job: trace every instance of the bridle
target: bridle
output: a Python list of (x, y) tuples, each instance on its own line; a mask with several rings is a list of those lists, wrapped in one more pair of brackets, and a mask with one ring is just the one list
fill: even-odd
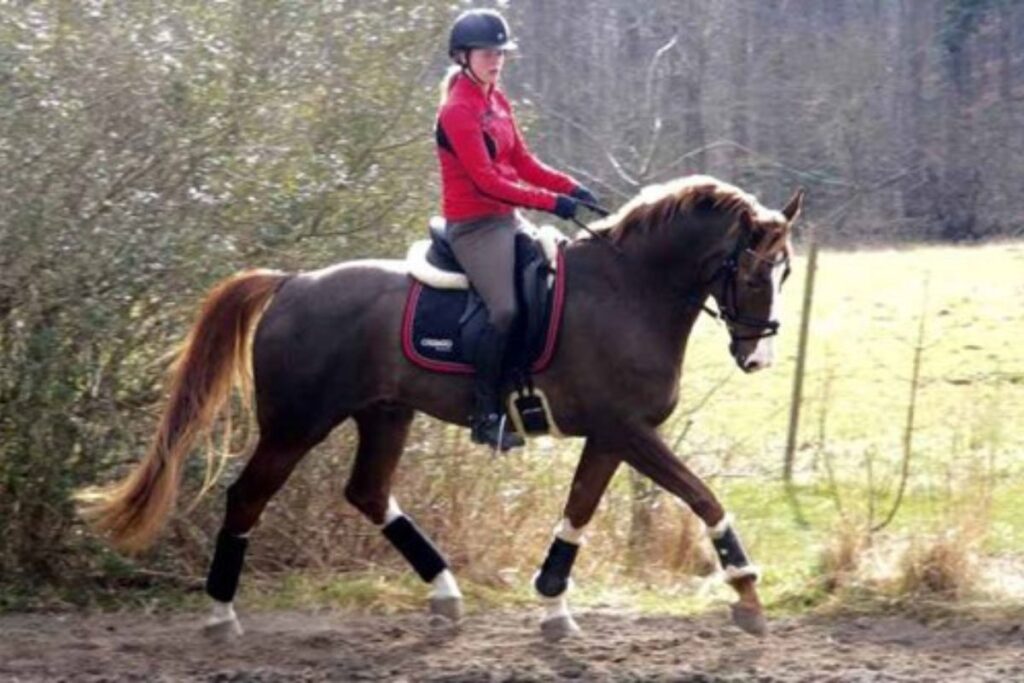
[[(732, 341), (756, 340), (777, 335), (780, 327), (780, 321), (744, 315), (738, 312), (737, 297), (737, 282), (739, 275), (739, 260), (742, 255), (747, 254), (756, 261), (768, 263), (773, 267), (784, 264), (782, 283), (787, 279), (791, 271), (788, 253), (784, 253), (784, 261), (777, 263), (757, 254), (748, 244), (749, 236), (738, 240), (731, 253), (715, 271), (708, 280), (697, 286), (697, 293), (685, 297), (688, 304), (698, 307), (716, 320), (721, 320), (726, 323)], [(722, 300), (717, 302), (720, 310), (711, 309), (706, 303), (707, 293), (701, 298), (700, 293), (706, 292), (720, 279), (724, 279), (723, 284)], [(596, 233), (579, 219), (573, 217), (572, 221), (591, 235), (611, 248), (621, 257), (625, 254), (603, 234)], [(609, 215), (609, 211), (602, 207), (583, 202), (579, 204), (604, 217)], [(755, 329), (758, 333), (738, 336), (734, 331), (734, 325)]]
[[(712, 309), (705, 302), (708, 295), (692, 294), (685, 298), (689, 304), (699, 307), (713, 318), (724, 321), (727, 325), (732, 342), (760, 339), (777, 335), (780, 327), (780, 321), (746, 315), (738, 313), (737, 294), (737, 282), (739, 275), (739, 259), (745, 253), (757, 261), (769, 263), (774, 267), (784, 264), (783, 283), (791, 272), (788, 253), (782, 262), (777, 263), (759, 255), (748, 246), (746, 239), (739, 239), (730, 254), (711, 276), (697, 288), (700, 293), (707, 292), (719, 279), (723, 279), (721, 300), (716, 300), (719, 310)], [(734, 330), (734, 325), (739, 325), (757, 330), (756, 334), (737, 335)]]

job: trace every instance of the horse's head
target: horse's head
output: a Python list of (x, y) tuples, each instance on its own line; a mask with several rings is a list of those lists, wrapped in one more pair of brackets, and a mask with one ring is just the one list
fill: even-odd
[(591, 226), (592, 234), (609, 240), (628, 262), (653, 270), (671, 293), (684, 299), (692, 313), (711, 294), (730, 333), (730, 351), (740, 368), (749, 373), (770, 366), (773, 360), (772, 339), (779, 329), (779, 300), (782, 284), (788, 274), (791, 250), (790, 229), (801, 209), (804, 191), (798, 189), (782, 211), (766, 209), (755, 197), (734, 186), (706, 175), (692, 175), (659, 185), (648, 186), (615, 213)]
[(781, 288), (789, 273), (791, 248), (790, 228), (802, 208), (803, 191), (798, 189), (782, 211), (754, 211), (746, 209), (738, 213), (736, 226), (732, 232), (736, 238), (731, 252), (716, 275), (711, 292), (717, 303), (730, 335), (730, 351), (739, 367), (749, 373), (769, 367), (774, 360), (773, 339), (780, 326)]

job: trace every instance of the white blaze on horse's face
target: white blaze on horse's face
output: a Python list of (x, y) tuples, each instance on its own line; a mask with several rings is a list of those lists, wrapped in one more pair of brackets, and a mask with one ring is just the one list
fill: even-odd
[[(741, 365), (746, 372), (755, 372), (770, 367), (774, 360), (774, 336), (767, 336), (758, 340), (753, 352), (742, 361)], [(771, 304), (768, 319), (781, 323), (781, 288), (787, 266), (781, 253), (772, 268), (771, 275)]]
[(730, 350), (737, 364), (744, 372), (751, 373), (770, 367), (774, 360), (774, 336), (780, 327), (781, 287), (789, 268), (789, 255), (791, 251), (786, 223), (779, 219), (751, 234), (747, 247), (740, 252), (733, 270), (723, 285), (723, 313), (729, 326), (730, 338)]
[[(750, 233), (752, 239), (747, 252), (752, 261), (746, 274), (745, 300), (753, 311), (743, 312), (747, 320), (746, 328), (753, 328), (753, 338), (736, 340), (734, 330), (731, 349), (738, 365), (746, 372), (753, 372), (770, 367), (774, 359), (773, 337), (780, 327), (781, 301), (781, 288), (789, 269), (789, 259), (792, 249), (789, 237), (790, 227), (801, 213), (804, 194), (803, 189), (798, 189), (780, 212), (766, 212), (761, 216), (765, 220), (758, 225), (759, 231)], [(752, 229), (750, 217), (747, 217), (746, 228)]]

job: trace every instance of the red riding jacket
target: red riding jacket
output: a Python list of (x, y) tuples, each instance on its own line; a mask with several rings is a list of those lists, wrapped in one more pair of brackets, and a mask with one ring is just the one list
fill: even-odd
[(531, 154), (521, 136), (508, 100), (497, 87), (492, 87), (489, 96), (463, 73), (454, 78), (447, 100), (439, 109), (436, 130), (442, 185), (442, 213), (447, 220), (460, 221), (491, 215), (504, 215), (512, 212), (516, 206), (550, 211), (555, 207), (556, 193), (569, 194), (579, 185), (575, 180), (546, 166)]

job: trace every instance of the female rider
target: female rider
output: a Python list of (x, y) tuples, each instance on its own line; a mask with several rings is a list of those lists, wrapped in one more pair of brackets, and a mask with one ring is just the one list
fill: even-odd
[(500, 383), (507, 336), (518, 312), (514, 284), (514, 234), (521, 220), (514, 208), (523, 207), (551, 212), (566, 220), (574, 216), (579, 202), (598, 204), (593, 194), (572, 178), (547, 167), (532, 155), (523, 142), (510, 105), (498, 84), (506, 52), (515, 49), (506, 21), (494, 10), (476, 9), (462, 13), (450, 30), (449, 55), (455, 63), (442, 85), (442, 101), (437, 115), (436, 131), (447, 236), (461, 266), (488, 308), (488, 324), (481, 335), (473, 362), (475, 367), (474, 410), (471, 419), (473, 441), (506, 450), (524, 443), (518, 434), (503, 430)]

